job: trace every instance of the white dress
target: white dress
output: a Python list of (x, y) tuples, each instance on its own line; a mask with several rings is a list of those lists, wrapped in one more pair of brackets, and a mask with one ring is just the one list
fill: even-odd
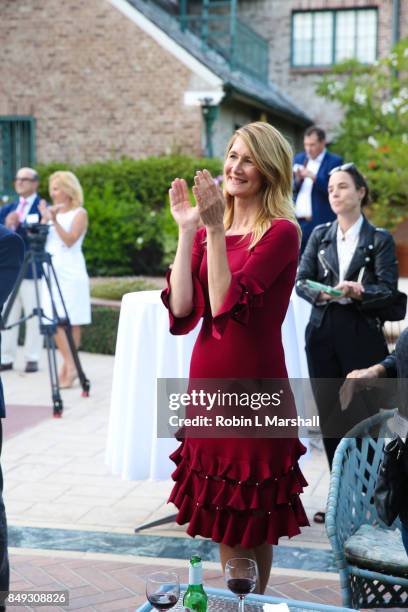
[[(83, 325), (91, 323), (91, 312), (89, 279), (86, 268), (85, 260), (82, 251), (82, 245), (85, 233), (71, 246), (67, 246), (60, 237), (52, 223), (50, 223), (45, 250), (52, 255), (52, 262), (71, 324), (76, 325)], [(69, 232), (79, 208), (75, 208), (65, 212), (57, 213), (57, 220), (64, 230)], [(43, 278), (42, 299), (42, 305), (45, 316), (52, 319), (52, 312), (50, 294)], [(59, 294), (54, 282), (52, 282), (52, 294), (59, 317), (65, 317)]]

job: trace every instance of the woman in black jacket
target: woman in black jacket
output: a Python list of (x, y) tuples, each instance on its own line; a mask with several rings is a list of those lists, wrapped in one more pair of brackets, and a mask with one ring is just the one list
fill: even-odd
[[(367, 407), (355, 405), (343, 413), (339, 402), (338, 391), (346, 375), (352, 370), (366, 368), (383, 360), (389, 354), (382, 328), (384, 310), (395, 300), (398, 278), (398, 269), (393, 238), (387, 231), (371, 225), (362, 214), (361, 208), (369, 202), (369, 191), (365, 179), (353, 164), (345, 164), (331, 171), (328, 190), (330, 204), (337, 217), (334, 222), (318, 226), (314, 229), (300, 263), (296, 285), (296, 292), (313, 305), (309, 323), (306, 329), (306, 350), (309, 372), (319, 415), (326, 453), (331, 468), (335, 450), (341, 438), (355, 424), (369, 415)], [(308, 279), (332, 286), (341, 292), (341, 296), (337, 297), (310, 287), (307, 283)]]

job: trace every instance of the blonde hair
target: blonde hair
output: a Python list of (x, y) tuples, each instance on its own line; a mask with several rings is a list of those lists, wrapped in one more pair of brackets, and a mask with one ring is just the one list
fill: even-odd
[(57, 171), (50, 175), (49, 180), (49, 186), (54, 181), (58, 181), (59, 188), (71, 199), (71, 207), (74, 208), (82, 206), (84, 201), (83, 195), (83, 191), (80, 183), (77, 177), (72, 172), (68, 171)]
[[(227, 146), (225, 158), (227, 158), (230, 150), (236, 140), (239, 136), (249, 149), (253, 163), (262, 175), (264, 179), (262, 205), (255, 220), (251, 241), (249, 248), (253, 248), (270, 226), (272, 219), (285, 219), (290, 221), (296, 226), (300, 239), (301, 231), (295, 216), (292, 194), (292, 150), (288, 142), (277, 129), (265, 122), (253, 122), (237, 130), (232, 137)], [(223, 188), (226, 201), (226, 208), (224, 218), (224, 226), (226, 230), (232, 226), (234, 214), (234, 198)]]

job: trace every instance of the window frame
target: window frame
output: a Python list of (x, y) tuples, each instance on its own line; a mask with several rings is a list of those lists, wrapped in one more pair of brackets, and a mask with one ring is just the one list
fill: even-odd
[[(379, 15), (378, 6), (371, 5), (369, 6), (326, 8), (300, 10), (296, 9), (291, 12), (291, 38), (290, 61), (290, 66), (292, 69), (307, 70), (327, 70), (337, 63), (336, 58), (336, 38), (337, 14), (340, 12), (354, 12), (357, 19), (357, 12), (370, 10), (375, 12), (376, 22), (375, 47), (375, 59), (378, 59), (379, 45)], [(326, 64), (318, 64), (313, 63), (314, 44), (315, 40), (314, 33), (314, 14), (328, 12), (332, 13), (332, 55), (331, 62)], [(295, 49), (294, 28), (295, 16), (300, 14), (310, 14), (312, 17), (312, 32), (311, 49), (312, 63), (308, 64), (294, 64)], [(354, 47), (356, 50), (358, 34), (356, 29), (354, 39)], [(353, 59), (357, 59), (354, 55)]]
[[(0, 139), (3, 137), (1, 127), (4, 123), (9, 124), (21, 122), (27, 122), (29, 125), (29, 136), (28, 157), (27, 164), (24, 165), (34, 166), (36, 162), (36, 119), (30, 115), (0, 115)], [(17, 160), (11, 159), (9, 164), (3, 160), (3, 164), (0, 168), (4, 185), (4, 188), (0, 194), (1, 195), (11, 196), (15, 194), (13, 187), (13, 177), (14, 179), (13, 163), (16, 164)]]

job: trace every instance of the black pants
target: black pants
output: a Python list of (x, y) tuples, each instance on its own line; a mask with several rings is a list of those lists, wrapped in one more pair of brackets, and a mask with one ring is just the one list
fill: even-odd
[(348, 305), (330, 304), (319, 328), (309, 323), (306, 329), (306, 351), (309, 373), (311, 379), (314, 396), (319, 414), (323, 440), (329, 464), (331, 469), (335, 451), (340, 440), (355, 424), (377, 412), (378, 408), (357, 398), (345, 411), (341, 410), (339, 399), (339, 390), (347, 374), (352, 370), (366, 368), (383, 360), (388, 353), (386, 342), (381, 328), (370, 325), (353, 304)]
[[(3, 476), (0, 464), (0, 591), (9, 591), (10, 574), (7, 545), (7, 526), (5, 508), (3, 500)], [(0, 418), (0, 455), (1, 457), (2, 441), (2, 423)], [(0, 612), (6, 609), (4, 606), (0, 605)]]

